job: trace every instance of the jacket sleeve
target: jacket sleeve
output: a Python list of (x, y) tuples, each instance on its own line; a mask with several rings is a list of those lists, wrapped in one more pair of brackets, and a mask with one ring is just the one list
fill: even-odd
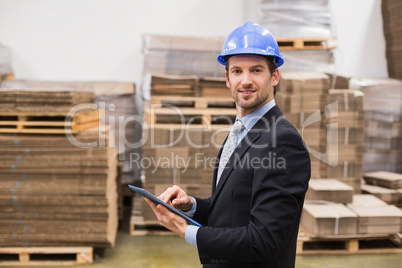
[(208, 210), (211, 202), (211, 198), (203, 199), (202, 199), (195, 197), (197, 204), (197, 208), (195, 213), (193, 217), (193, 219), (201, 224), (201, 225), (206, 226), (208, 225), (208, 219), (207, 221), (208, 215)]
[(215, 258), (231, 262), (261, 262), (274, 260), (290, 242), (294, 240), (295, 228), (299, 228), (300, 216), (310, 177), (310, 160), (308, 152), (300, 136), (294, 128), (287, 128), (281, 133), (277, 133), (276, 144), (259, 150), (250, 148), (255, 156), (262, 158), (273, 155), (278, 159), (283, 157), (284, 167), (256, 168), (249, 171), (253, 173), (253, 183), (251, 197), (250, 220), (247, 226), (228, 228), (200, 228), (197, 233), (197, 242), (200, 259), (202, 263), (208, 263)]

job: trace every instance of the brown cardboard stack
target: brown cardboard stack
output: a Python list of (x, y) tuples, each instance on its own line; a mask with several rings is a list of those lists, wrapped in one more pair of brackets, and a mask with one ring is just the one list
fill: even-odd
[(391, 79), (351, 79), (351, 88), (359, 90), (364, 93), (363, 103), (363, 107), (365, 114), (365, 134), (363, 161), (364, 172), (383, 171), (402, 173), (402, 81)]
[[(116, 183), (117, 159), (116, 151), (109, 144), (109, 134), (101, 130), (90, 129), (73, 136), (23, 134), (19, 135), (5, 134), (0, 135), (0, 205), (1, 209), (0, 218), (0, 246), (77, 246), (110, 247), (114, 246), (117, 229), (117, 190)], [(105, 143), (104, 147), (97, 146), (102, 139)]]
[(360, 193), (360, 189), (361, 179), (363, 175), (363, 158), (364, 126), (363, 95), (361, 92), (344, 89), (338, 89), (334, 90), (330, 90), (327, 101), (325, 125), (327, 126), (327, 143), (326, 147), (327, 157), (327, 161), (325, 161), (326, 171), (326, 177), (338, 179), (353, 187), (356, 193)]
[(343, 235), (355, 235), (357, 231), (358, 218), (356, 214), (344, 205), (342, 204), (312, 204), (306, 203), (303, 208), (301, 220), (301, 224), (308, 232), (311, 236), (322, 237), (334, 236)]
[(363, 192), (366, 192), (374, 195), (378, 197), (382, 200), (389, 204), (402, 205), (402, 197), (401, 193), (402, 187), (402, 174), (383, 171), (379, 171), (377, 172), (370, 172), (364, 174), (364, 180), (367, 184), (362, 187)]
[[(146, 34), (143, 38), (143, 47), (144, 61), (142, 94), (145, 101), (144, 110), (145, 122), (142, 135), (144, 144), (142, 156), (132, 163), (141, 166), (144, 174), (143, 186), (152, 193), (159, 194), (173, 184), (177, 184), (196, 196), (207, 197), (210, 193), (213, 171), (217, 154), (222, 143), (230, 129), (236, 115), (235, 105), (225, 81), (225, 68), (217, 63), (216, 58), (223, 46), (225, 38), (216, 37), (208, 38), (184, 36), (173, 36)], [(137, 220), (154, 220), (155, 217), (146, 204), (142, 203), (140, 217), (137, 211), (133, 211), (132, 223), (136, 224)]]
[[(117, 153), (113, 145), (113, 132), (109, 132), (107, 126), (100, 125), (97, 117), (97, 127), (83, 130), (78, 134), (66, 133), (55, 135), (45, 127), (39, 134), (0, 134), (0, 199), (2, 211), (0, 219), (0, 242), (2, 246), (77, 246), (112, 247), (115, 241), (118, 220), (117, 189)], [(94, 105), (94, 93), (81, 91), (17, 89), (15, 90), (0, 90), (2, 101), (11, 113), (24, 113), (28, 117), (39, 110), (45, 115), (56, 112), (64, 119), (72, 106), (81, 105)], [(82, 101), (92, 101), (92, 103), (82, 103)], [(3, 108), (2, 114), (8, 114)]]
[(282, 72), (280, 81), (275, 98), (277, 104), (287, 119), (298, 129), (310, 151), (311, 155), (312, 178), (316, 178), (325, 177), (326, 174), (325, 167), (322, 163), (325, 150), (326, 133), (322, 125), (322, 110), (325, 106), (330, 84), (329, 76), (320, 72)]
[[(39, 88), (58, 92), (62, 92), (66, 91), (70, 94), (76, 94), (77, 91), (84, 91), (94, 95), (95, 100), (90, 102), (95, 102), (99, 109), (105, 110), (101, 123), (109, 126), (114, 133), (112, 144), (118, 149), (119, 157), (123, 165), (122, 184), (128, 183), (132, 183), (140, 178), (140, 171), (134, 170), (130, 167), (129, 161), (131, 153), (137, 153), (138, 149), (134, 145), (140, 138), (140, 131), (139, 123), (134, 116), (138, 114), (135, 96), (135, 84), (127, 82), (76, 82), (72, 81), (68, 82), (52, 81), (20, 80), (9, 80), (1, 82), (1, 88), (30, 90)], [(79, 103), (83, 103), (83, 99), (78, 99)]]
[(72, 92), (74, 91), (56, 91), (52, 89), (34, 89), (24, 90), (2, 89), (0, 92), (0, 112), (41, 112), (45, 111), (52, 112), (66, 112), (80, 104), (87, 103), (93, 103), (95, 98), (94, 94), (90, 92), (80, 91)]
[(198, 80), (198, 76), (182, 76), (161, 74), (157, 74), (153, 73), (151, 76), (151, 95), (169, 95), (192, 96), (196, 96), (196, 87)]
[[(145, 181), (143, 187), (152, 193), (158, 195), (171, 186), (176, 184), (183, 188), (190, 195), (205, 198), (211, 195), (211, 186), (216, 157), (220, 147), (229, 131), (229, 126), (220, 129), (218, 133), (215, 133), (216, 128), (209, 129), (204, 127), (182, 128), (166, 125), (158, 124), (148, 128), (144, 128), (144, 132), (143, 136), (145, 143), (143, 147), (143, 157), (138, 160), (138, 164), (142, 165), (145, 175)], [(145, 221), (157, 219), (147, 204), (143, 202), (141, 215)]]
[(393, 205), (387, 205), (387, 206), (372, 208), (374, 207), (357, 207), (353, 208), (353, 212), (357, 214), (359, 218), (358, 223), (358, 234), (382, 234), (386, 235), (399, 233), (401, 230), (402, 215), (402, 211), (397, 207)]
[(223, 77), (201, 77), (199, 81), (199, 95), (205, 97), (231, 97), (231, 93), (230, 90), (226, 85), (226, 79)]
[(362, 193), (371, 194), (379, 198), (385, 202), (389, 204), (398, 204), (400, 200), (400, 194), (398, 190), (385, 188), (383, 187), (372, 185), (367, 184), (363, 184), (361, 188), (362, 192)]
[(336, 179), (311, 179), (309, 183), (309, 187), (306, 196), (306, 200), (323, 200), (336, 203), (342, 203), (344, 204), (351, 203), (353, 199), (354, 188)]
[(391, 172), (381, 171), (376, 171), (378, 172), (373, 172), (365, 173), (364, 175), (364, 179), (366, 183), (383, 187), (391, 189), (402, 189), (402, 174), (395, 173)]
[(383, 0), (382, 3), (383, 26), (385, 39), (386, 43), (386, 54), (388, 66), (389, 77), (398, 79), (402, 79), (402, 67), (401, 63), (402, 57), (402, 30), (400, 26), (400, 15), (402, 11), (402, 5), (401, 1), (397, 0)]
[(355, 195), (352, 203), (347, 205), (352, 211), (358, 215), (358, 234), (373, 235), (382, 235), (395, 234), (400, 232), (402, 224), (402, 211), (394, 205), (389, 205), (380, 199), (372, 195), (368, 194), (362, 195)]

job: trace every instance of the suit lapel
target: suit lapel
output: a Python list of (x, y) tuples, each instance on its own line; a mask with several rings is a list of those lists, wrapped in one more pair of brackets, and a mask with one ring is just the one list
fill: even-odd
[[(280, 109), (276, 106), (275, 106), (267, 112), (253, 127), (246, 135), (235, 150), (227, 163), (226, 167), (222, 173), (221, 177), (217, 186), (216, 185), (217, 176), (217, 172), (219, 164), (219, 160), (216, 162), (215, 167), (213, 178), (212, 197), (210, 209), (223, 187), (233, 169), (242, 158), (247, 151), (256, 140), (261, 136), (261, 132), (268, 129), (273, 123), (281, 114)], [(218, 155), (218, 160), (222, 152), (223, 144), (221, 149)]]

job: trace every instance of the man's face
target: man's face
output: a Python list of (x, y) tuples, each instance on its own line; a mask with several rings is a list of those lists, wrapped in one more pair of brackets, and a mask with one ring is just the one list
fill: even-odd
[(264, 57), (256, 55), (236, 55), (229, 58), (229, 68), (225, 75), (226, 77), (226, 84), (228, 88), (230, 88), (232, 96), (236, 102), (239, 116), (242, 117), (255, 110), (272, 100), (274, 96), (274, 87), (279, 83), (279, 73), (278, 69), (275, 70), (272, 76), (271, 75), (268, 66), (267, 61)]

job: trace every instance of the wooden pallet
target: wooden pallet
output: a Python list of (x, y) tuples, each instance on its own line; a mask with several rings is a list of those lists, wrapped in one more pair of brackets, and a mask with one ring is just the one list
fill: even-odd
[(373, 254), (396, 253), (402, 253), (401, 240), (400, 234), (396, 235), (366, 235), (326, 237), (318, 238), (320, 237), (312, 237), (302, 232), (298, 235), (297, 248), (297, 255), (342, 254)]
[(0, 133), (27, 133), (34, 134), (32, 133), (45, 134), (66, 134), (66, 129), (70, 131), (74, 134), (86, 129), (95, 127), (99, 125), (100, 118), (104, 115), (101, 110), (91, 110), (89, 111), (78, 111), (71, 117), (66, 116), (66, 113), (56, 112), (0, 112)]
[(160, 225), (158, 221), (144, 221), (143, 217), (141, 216), (132, 216), (130, 220), (130, 234), (134, 236), (138, 236), (157, 235), (161, 236), (164, 235), (174, 235), (176, 234), (172, 232), (164, 227)]
[(333, 38), (278, 38), (276, 39), (278, 43), (279, 47), (281, 51), (290, 50), (321, 50), (332, 49), (336, 48), (336, 40), (333, 36)]
[(199, 109), (216, 108), (235, 108), (235, 101), (230, 97), (194, 97), (172, 96), (152, 96), (150, 104), (159, 105), (162, 107), (167, 106), (186, 107)]
[(187, 125), (194, 125), (205, 126), (218, 125), (227, 126), (233, 123), (237, 114), (236, 109), (232, 108), (214, 108), (202, 109), (194, 108), (166, 107), (160, 107), (160, 105), (145, 106), (145, 113), (147, 122), (150, 126), (154, 126), (156, 124), (167, 124), (176, 126)]
[(93, 247), (8, 247), (6, 248), (0, 248), (0, 266), (41, 266), (62, 265), (66, 265), (89, 264), (93, 262)]

